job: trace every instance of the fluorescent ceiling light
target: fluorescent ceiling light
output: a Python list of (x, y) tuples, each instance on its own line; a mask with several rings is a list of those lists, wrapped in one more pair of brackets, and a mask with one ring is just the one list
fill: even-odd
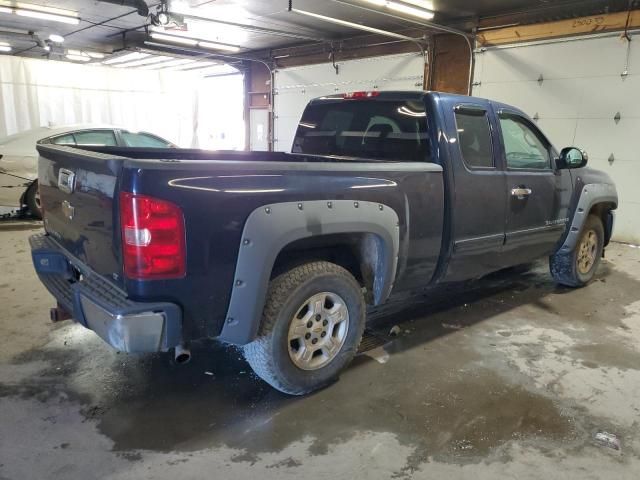
[(49, 40), (56, 43), (63, 43), (65, 39), (63, 36), (55, 34), (51, 34), (50, 36), (49, 34)]
[(94, 59), (103, 59), (105, 56), (106, 55), (100, 52), (86, 51), (85, 54)]
[(230, 45), (204, 41), (199, 41), (198, 46), (203, 48), (236, 52), (240, 51), (240, 47)]
[(146, 65), (140, 69), (147, 69), (151, 70), (158, 69), (169, 69), (172, 67), (176, 67), (188, 64), (196, 63), (196, 60), (189, 59), (185, 59), (181, 58), (182, 59), (175, 59), (167, 61), (161, 63)]
[(176, 43), (188, 45), (192, 46), (196, 46), (198, 44), (198, 40), (187, 38), (180, 36), (153, 32), (149, 34), (153, 39), (163, 40)]
[(185, 64), (175, 67), (168, 69), (174, 71), (187, 71), (200, 68), (207, 67), (217, 64), (217, 62), (205, 61), (197, 61), (190, 64)]
[(12, 51), (12, 48), (10, 46), (6, 45), (0, 45), (0, 52), (8, 52)]
[(190, 63), (196, 63), (196, 60), (191, 60), (187, 58), (175, 58), (172, 60), (168, 60), (165, 62), (157, 63), (153, 63), (140, 68), (142, 70), (156, 70), (165, 69), (169, 70), (173, 67), (177, 67), (181, 65), (186, 65)]
[[(429, 20), (434, 18), (434, 12), (426, 8), (426, 5), (429, 5), (429, 2), (422, 2), (417, 0), (409, 1), (409, 0), (405, 3), (400, 3), (395, 1), (385, 0), (365, 0), (366, 2), (395, 11), (409, 15)], [(409, 3), (422, 7), (418, 8), (405, 4)]]
[(150, 56), (149, 54), (140, 52), (132, 52), (123, 55), (111, 58), (101, 63), (107, 65), (136, 60)]
[(394, 2), (387, 2), (386, 8), (410, 15), (422, 18), (429, 20), (434, 18), (434, 13), (431, 11), (420, 9), (406, 5)]
[(151, 56), (151, 57), (140, 60), (129, 62), (115, 64), (114, 67), (121, 68), (125, 68), (141, 66), (151, 64), (163, 62), (171, 59), (174, 57), (164, 56)]
[(220, 64), (219, 62), (211, 61), (198, 61), (191, 65), (187, 64), (178, 70), (185, 71), (192, 71), (210, 68), (214, 66), (219, 66)]
[(67, 54), (66, 57), (68, 59), (74, 61), (86, 62), (92, 60), (89, 56), (73, 54)]
[(424, 0), (401, 0), (405, 3), (408, 3), (415, 6), (428, 10), (433, 11), (434, 9), (433, 3), (432, 1)]
[(12, 14), (12, 9), (10, 8), (0, 6), (0, 13)]
[(26, 17), (36, 18), (41, 19), (76, 25), (79, 24), (80, 19), (77, 17), (62, 15), (55, 14), (32, 10), (22, 9), (15, 9), (14, 11), (16, 15)]
[(317, 19), (323, 21), (360, 30), (403, 40), (409, 40), (414, 41), (410, 37), (392, 32), (391, 32), (360, 24), (331, 17), (293, 8), (289, 11), (302, 15)]

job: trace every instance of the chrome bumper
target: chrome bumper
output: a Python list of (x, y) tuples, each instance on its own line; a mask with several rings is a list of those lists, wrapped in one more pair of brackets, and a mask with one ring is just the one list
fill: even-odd
[[(40, 280), (56, 299), (59, 305), (71, 314), (75, 321), (92, 330), (116, 350), (133, 353), (165, 351), (178, 345), (181, 340), (182, 313), (178, 305), (166, 302), (135, 302), (126, 297), (126, 293), (73, 257), (47, 235), (33, 235), (30, 239), (33, 263)], [(73, 270), (81, 272), (82, 276), (80, 280), (74, 280)]]

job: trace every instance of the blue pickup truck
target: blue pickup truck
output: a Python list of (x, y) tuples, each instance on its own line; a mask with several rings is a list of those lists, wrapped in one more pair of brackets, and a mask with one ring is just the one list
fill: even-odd
[(197, 150), (39, 145), (39, 184), (46, 233), (30, 237), (33, 261), (40, 279), (58, 301), (50, 313), (53, 320), (71, 318), (92, 330), (118, 351), (149, 352), (175, 350), (178, 362), (189, 358), (188, 342), (207, 336), (240, 346), (255, 372), (275, 388), (290, 394), (304, 394), (330, 383), (354, 357), (365, 327), (367, 305), (380, 305), (396, 294), (482, 276), (497, 270), (548, 256), (551, 274), (559, 284), (578, 288), (591, 280), (612, 234), (617, 198), (616, 187), (605, 173), (586, 168), (587, 156), (572, 146), (558, 152), (530, 118), (516, 108), (484, 99), (433, 92), (357, 92), (319, 98), (309, 102), (299, 123), (291, 153), (261, 152), (210, 152)]

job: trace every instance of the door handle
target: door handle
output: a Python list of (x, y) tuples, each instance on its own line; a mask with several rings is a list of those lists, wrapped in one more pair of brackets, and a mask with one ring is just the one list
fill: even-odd
[(532, 194), (532, 190), (530, 188), (520, 187), (516, 187), (518, 188), (513, 188), (511, 191), (511, 195), (517, 197), (517, 199), (521, 200), (526, 198), (527, 197)]

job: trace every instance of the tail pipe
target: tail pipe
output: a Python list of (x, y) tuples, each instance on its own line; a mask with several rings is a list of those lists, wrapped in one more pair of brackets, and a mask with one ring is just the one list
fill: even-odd
[(183, 343), (175, 347), (175, 352), (174, 357), (177, 364), (181, 365), (185, 364), (189, 362), (191, 358), (191, 354), (190, 349), (185, 346)]
[(61, 321), (71, 319), (72, 317), (71, 313), (69, 312), (63, 307), (58, 303), (57, 306), (50, 309), (50, 320), (55, 323)]

